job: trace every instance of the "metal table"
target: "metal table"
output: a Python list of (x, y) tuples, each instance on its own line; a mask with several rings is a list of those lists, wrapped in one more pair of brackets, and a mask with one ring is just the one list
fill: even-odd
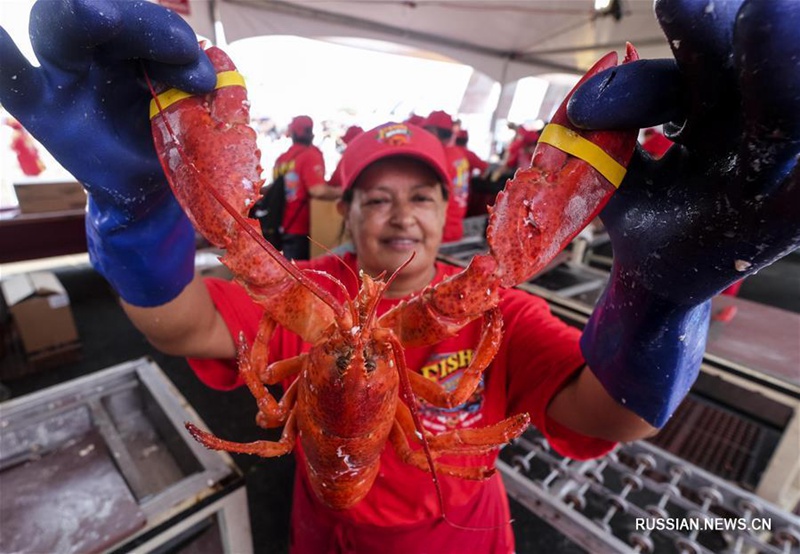
[(4, 529), (0, 537), (0, 552), (106, 552), (201, 551), (246, 553), (253, 552), (244, 480), (228, 454), (207, 450), (192, 439), (184, 429), (185, 420), (205, 425), (155, 363), (143, 358), (0, 404), (0, 489), (0, 517)]

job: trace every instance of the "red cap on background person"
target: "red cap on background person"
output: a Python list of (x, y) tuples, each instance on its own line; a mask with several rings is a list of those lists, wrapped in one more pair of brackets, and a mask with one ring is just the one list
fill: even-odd
[(446, 155), (440, 140), (433, 134), (417, 126), (409, 124), (389, 122), (358, 135), (349, 143), (341, 158), (340, 167), (341, 183), (345, 191), (351, 188), (361, 173), (371, 164), (382, 159), (395, 156), (411, 157), (420, 160), (430, 167), (440, 177), (442, 185), (446, 187), (449, 180)]
[(424, 120), (422, 124), (423, 127), (432, 127), (445, 130), (452, 131), (454, 124), (452, 117), (444, 111), (438, 110), (430, 113)]
[(341, 138), (342, 142), (347, 146), (355, 137), (364, 132), (363, 128), (357, 125), (351, 125), (345, 132)]
[(423, 116), (413, 113), (403, 122), (422, 127), (425, 120)]
[(303, 135), (307, 134), (313, 130), (313, 120), (309, 116), (301, 115), (293, 118), (288, 127), (288, 131), (290, 134)]
[(522, 133), (521, 140), (524, 145), (529, 146), (536, 144), (538, 142), (540, 134), (538, 131), (532, 130), (524, 130)]

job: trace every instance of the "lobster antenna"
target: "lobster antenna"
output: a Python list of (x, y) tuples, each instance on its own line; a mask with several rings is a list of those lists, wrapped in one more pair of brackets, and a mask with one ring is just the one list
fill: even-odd
[(360, 281), (357, 275), (349, 265), (345, 262), (343, 258), (334, 252), (329, 248), (325, 245), (317, 241), (309, 236), (308, 239), (328, 254), (334, 256), (346, 269), (348, 273), (352, 276), (354, 281), (357, 289), (360, 285)]
[(303, 269), (304, 273), (309, 274), (314, 274), (326, 278), (336, 285), (342, 293), (344, 298), (347, 299), (347, 303), (351, 313), (352, 321), (357, 323), (358, 319), (358, 314), (354, 302), (349, 298), (349, 294), (344, 284), (339, 280), (333, 276), (323, 271), (312, 269)]
[[(402, 270), (414, 259), (416, 252), (412, 251), (412, 252), (408, 259), (404, 262), (392, 273), (383, 286), (384, 291), (388, 288)], [(369, 325), (375, 316), (379, 300), (376, 300), (373, 304), (365, 321), (365, 325)], [(382, 272), (379, 278), (383, 278), (386, 272)]]
[(318, 287), (303, 274), (301, 270), (287, 260), (246, 220), (210, 183), (184, 152), (182, 147), (168, 120), (164, 115), (162, 106), (149, 77), (142, 63), (142, 68), (147, 85), (161, 115), (167, 129), (183, 162), (194, 170), (203, 182), (206, 189), (247, 233), (289, 274), (316, 296), (334, 312), (337, 318), (343, 317), (344, 313), (343, 307), (326, 291)]
[[(325, 245), (308, 236), (308, 239), (328, 254), (334, 256), (337, 261), (342, 265), (353, 278), (357, 292), (358, 291), (360, 284), (358, 277), (349, 265), (344, 261), (342, 257), (335, 253)], [(358, 315), (356, 306), (343, 284), (331, 276), (326, 274), (330, 278), (335, 280), (344, 292), (344, 296), (348, 301), (348, 305), (354, 322), (358, 322)]]

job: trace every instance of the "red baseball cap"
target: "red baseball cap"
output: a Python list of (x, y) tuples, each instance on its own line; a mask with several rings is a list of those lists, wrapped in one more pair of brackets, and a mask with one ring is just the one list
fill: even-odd
[(424, 121), (425, 121), (425, 117), (412, 113), (405, 121), (405, 123), (416, 125), (418, 126), (422, 126)]
[(305, 134), (309, 130), (313, 129), (313, 120), (308, 116), (304, 115), (300, 115), (293, 118), (288, 127), (288, 132), (296, 134)]
[(346, 130), (341, 139), (344, 144), (349, 144), (355, 137), (364, 132), (363, 128), (357, 125), (352, 125)]
[(522, 143), (529, 146), (537, 143), (539, 139), (540, 133), (534, 130), (525, 130), (522, 135)]
[(423, 127), (433, 127), (448, 130), (452, 130), (454, 123), (452, 117), (444, 111), (432, 111), (425, 119), (422, 124)]
[(342, 156), (340, 163), (340, 173), (343, 190), (351, 188), (361, 173), (372, 163), (389, 157), (402, 156), (414, 158), (423, 162), (435, 172), (445, 187), (449, 182), (449, 178), (446, 154), (440, 141), (436, 136), (413, 124), (389, 122), (358, 135), (349, 143)]

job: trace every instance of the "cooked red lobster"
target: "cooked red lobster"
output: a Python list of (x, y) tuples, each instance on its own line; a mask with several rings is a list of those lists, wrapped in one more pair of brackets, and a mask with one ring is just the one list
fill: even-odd
[[(502, 326), (498, 288), (517, 285), (541, 269), (596, 215), (619, 181), (632, 154), (638, 132), (581, 132), (569, 125), (563, 104), (544, 133), (529, 170), (519, 171), (498, 196), (488, 226), (489, 253), (475, 257), (467, 269), (405, 301), (378, 318), (376, 308), (390, 281), (362, 274), (359, 295), (342, 304), (261, 238), (258, 221), (246, 218), (262, 184), (255, 130), (250, 127), (245, 86), (230, 59), (219, 48), (205, 50), (218, 71), (218, 89), (203, 97), (168, 91), (155, 98), (151, 112), (154, 141), (174, 194), (198, 230), (211, 243), (226, 250), (223, 262), (265, 312), (254, 345), (240, 344), (239, 371), (258, 404), (257, 424), (265, 428), (284, 426), (280, 440), (241, 444), (223, 440), (187, 423), (190, 434), (208, 448), (271, 457), (291, 452), (299, 435), (312, 487), (322, 502), (335, 510), (353, 506), (367, 494), (378, 472), (381, 451), (388, 439), (403, 460), (421, 469), (469, 479), (487, 479), (495, 470), (490, 467), (461, 467), (437, 462), (441, 454), (480, 454), (496, 449), (521, 434), (530, 422), (527, 414), (516, 415), (486, 428), (448, 431), (435, 435), (423, 431), (416, 413), (416, 395), (436, 406), (451, 408), (467, 402), (499, 347)], [(434, 344), (452, 336), (476, 318), (483, 318), (482, 335), (471, 362), (454, 391), (447, 391), (405, 367), (404, 348)], [(297, 334), (313, 347), (297, 357), (268, 364), (268, 345), (276, 323)], [(278, 403), (264, 386), (297, 377)], [(615, 53), (602, 58), (587, 75), (617, 64)], [(625, 61), (637, 57), (631, 46)]]

